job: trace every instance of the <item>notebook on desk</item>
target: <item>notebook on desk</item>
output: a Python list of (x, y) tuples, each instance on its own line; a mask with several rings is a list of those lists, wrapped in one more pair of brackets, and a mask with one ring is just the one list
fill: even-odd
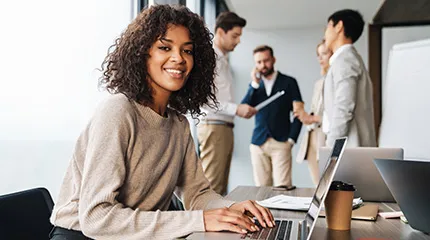
[[(302, 197), (292, 196), (282, 194), (260, 201), (255, 201), (259, 204), (264, 207), (271, 209), (293, 210), (296, 211), (307, 211), (312, 201), (312, 197)], [(357, 208), (363, 204), (363, 202), (361, 198), (354, 198), (353, 201), (352, 206), (353, 204), (353, 209)]]
[(260, 232), (249, 233), (245, 235), (241, 234), (222, 232), (204, 232), (194, 233), (186, 239), (225, 239), (229, 240), (244, 239), (277, 239), (281, 240), (286, 239), (292, 239), (309, 240), (320, 212), (327, 193), (339, 164), (341, 158), (347, 142), (347, 138), (340, 138), (335, 141), (333, 149), (329, 157), (328, 165), (323, 174), (312, 198), (312, 201), (304, 219), (283, 219), (275, 218), (276, 227), (272, 228), (263, 228)]
[[(367, 203), (365, 203), (361, 206), (353, 210), (352, 213), (351, 219), (355, 220), (359, 220), (376, 221), (377, 219), (379, 208), (377, 204)], [(321, 211), (319, 216), (324, 217), (325, 217), (325, 211)]]

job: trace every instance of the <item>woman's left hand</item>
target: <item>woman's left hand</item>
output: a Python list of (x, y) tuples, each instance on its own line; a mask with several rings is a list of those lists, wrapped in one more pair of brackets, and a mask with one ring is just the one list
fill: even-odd
[(304, 111), (296, 113), (294, 113), (294, 116), (298, 118), (303, 124), (308, 125), (312, 124), (316, 122), (314, 118), (314, 116), (309, 114)]
[(256, 203), (255, 201), (251, 200), (235, 203), (229, 207), (232, 209), (243, 213), (247, 215), (252, 219), (252, 217), (256, 217), (261, 225), (261, 226), (266, 227), (273, 227), (275, 226), (275, 222), (272, 214), (269, 209), (266, 208)]

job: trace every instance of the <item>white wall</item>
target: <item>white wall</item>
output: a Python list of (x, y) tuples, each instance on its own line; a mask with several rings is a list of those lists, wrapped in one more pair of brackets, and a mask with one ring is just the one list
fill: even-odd
[(0, 39), (1, 53), (0, 64), (2, 68), (0, 102), (0, 194), (41, 186), (47, 187), (54, 199), (57, 197), (60, 185), (71, 156), (75, 140), (89, 119), (94, 108), (104, 94), (98, 91), (97, 85), (100, 72), (94, 70), (100, 67), (108, 48), (130, 21), (132, 16), (132, 1), (102, 0), (79, 0), (75, 1), (51, 0), (33, 1), (29, 0), (1, 1), (0, 6), (0, 22), (3, 34)]
[[(320, 42), (323, 37), (324, 25), (303, 29), (252, 30), (247, 30), (245, 26), (240, 43), (231, 55), (230, 62), (233, 69), (235, 82), (234, 83), (236, 102), (240, 102), (245, 94), (247, 90), (250, 79), (250, 72), (254, 64), (252, 51), (257, 45), (266, 44), (272, 47), (277, 61), (274, 67), (283, 73), (294, 77), (297, 79), (304, 101), (310, 103), (313, 89), (314, 82), (319, 79), (320, 75), (319, 67), (316, 56), (316, 45)], [(230, 179), (229, 190), (233, 189), (238, 185), (254, 185), (251, 165), (250, 160), (249, 146), (254, 126), (254, 119), (248, 120), (236, 118), (234, 131), (235, 137), (235, 144)], [(295, 158), (298, 145), (293, 148), (293, 184), (302, 187), (312, 187), (312, 182), (307, 167), (307, 163), (301, 164), (295, 164)], [(356, 48), (362, 56), (365, 62), (367, 62), (367, 29), (365, 29), (362, 36), (356, 44)], [(301, 139), (300, 137), (297, 144), (300, 144)], [(309, 103), (305, 108), (309, 108)]]

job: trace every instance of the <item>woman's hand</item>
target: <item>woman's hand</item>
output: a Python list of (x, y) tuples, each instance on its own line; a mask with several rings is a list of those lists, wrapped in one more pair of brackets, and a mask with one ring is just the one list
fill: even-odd
[(305, 111), (302, 111), (294, 113), (294, 116), (298, 118), (303, 124), (308, 125), (315, 123), (318, 123), (320, 120), (317, 116), (311, 115), (305, 112)]
[(273, 227), (275, 226), (275, 222), (272, 214), (269, 209), (263, 207), (252, 200), (246, 200), (248, 201), (239, 202), (234, 204), (229, 208), (238, 211), (251, 217), (253, 217), (257, 218), (262, 227)]
[(221, 209), (207, 210), (203, 212), (205, 229), (207, 231), (221, 231), (225, 230), (242, 234), (250, 231), (254, 232), (259, 230), (251, 218), (247, 216), (242, 212), (229, 208), (223, 208)]

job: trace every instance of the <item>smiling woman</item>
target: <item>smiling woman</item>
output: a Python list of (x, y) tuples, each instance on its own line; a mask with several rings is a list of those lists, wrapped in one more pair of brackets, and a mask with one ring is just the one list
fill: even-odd
[[(113, 50), (106, 58), (103, 64), (104, 72), (101, 82), (111, 93), (122, 93), (131, 99), (145, 105), (157, 104), (153, 95), (153, 91), (160, 95), (162, 90), (158, 88), (162, 81), (168, 85), (169, 80), (162, 77), (161, 72), (167, 73), (165, 68), (179, 67), (188, 70), (183, 74), (184, 80), (176, 88), (170, 90), (169, 106), (181, 114), (190, 113), (194, 116), (200, 114), (200, 106), (210, 99), (214, 101), (215, 97), (213, 93), (214, 85), (213, 80), (215, 72), (215, 54), (212, 47), (211, 34), (200, 19), (198, 21), (183, 17), (178, 13), (169, 13), (156, 10), (164, 5), (160, 5), (146, 10), (141, 13), (116, 42), (113, 46)], [(194, 18), (200, 18), (187, 9), (187, 13)]]
[(149, 80), (150, 85), (153, 90), (153, 98), (154, 102), (150, 104), (159, 114), (165, 111), (165, 107), (172, 92), (179, 91), (185, 84), (194, 64), (193, 53), (193, 43), (190, 39), (188, 29), (180, 25), (168, 24), (168, 30), (165, 36), (160, 38), (149, 50), (149, 57), (147, 64)]
[[(171, 239), (183, 236), (195, 231), (218, 231), (227, 230), (242, 233), (259, 229), (245, 211), (255, 216), (263, 226), (274, 226), (273, 217), (269, 210), (251, 201), (235, 203), (224, 199), (213, 191), (204, 175), (200, 161), (196, 155), (188, 123), (181, 113), (200, 114), (200, 107), (214, 97), (214, 80), (215, 58), (209, 31), (199, 17), (184, 7), (174, 7), (166, 5), (158, 5), (143, 11), (118, 39), (103, 63), (101, 83), (112, 93), (98, 108), (87, 126), (78, 139), (56, 203), (51, 218), (54, 227), (50, 237), (55, 240), (80, 239)], [(181, 198), (187, 211), (167, 211), (173, 194)]]

